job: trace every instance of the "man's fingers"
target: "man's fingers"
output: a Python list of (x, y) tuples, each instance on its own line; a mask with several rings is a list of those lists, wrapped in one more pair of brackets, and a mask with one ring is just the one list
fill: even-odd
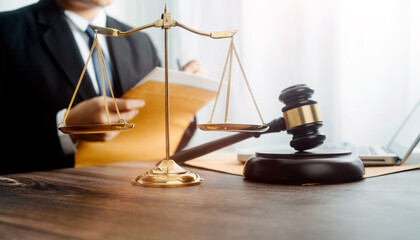
[[(136, 109), (134, 110), (120, 112), (120, 118), (126, 121), (130, 121), (131, 120), (138, 115), (139, 111), (140, 110)], [(119, 115), (115, 112), (110, 112), (109, 115), (109, 121), (112, 123), (117, 123), (120, 119), (118, 116)], [(107, 123), (108, 119), (106, 115), (105, 114), (102, 118), (101, 122), (106, 123)]]
[[(120, 112), (129, 111), (141, 108), (145, 106), (145, 101), (140, 99), (126, 99), (119, 98), (115, 99), (118, 109)], [(113, 102), (112, 98), (108, 98), (107, 103), (108, 101), (108, 106), (111, 111), (116, 111), (114, 102)]]
[[(102, 142), (109, 141), (115, 138), (119, 133), (120, 132), (108, 132), (104, 133), (94, 134), (79, 135), (78, 138), (79, 140), (92, 141), (100, 141)], [(128, 111), (120, 112), (120, 117), (127, 122), (133, 119), (139, 113), (138, 109)], [(119, 122), (120, 119), (116, 113), (110, 113), (109, 115), (109, 119), (110, 123), (115, 123)], [(103, 121), (102, 119), (103, 124), (106, 124), (108, 119), (105, 115)]]
[(134, 110), (122, 112), (120, 114), (121, 118), (127, 121), (131, 120), (138, 115), (139, 111), (139, 110), (136, 109)]
[[(115, 104), (116, 103), (118, 107), (121, 119), (128, 121), (132, 120), (139, 113), (139, 109), (143, 107), (146, 103), (142, 100), (134, 99), (116, 99), (115, 103), (113, 102), (112, 98), (107, 98), (108, 112), (109, 114), (107, 115), (104, 101), (103, 97), (96, 97), (91, 99), (84, 101), (78, 104), (73, 108), (71, 110), (66, 120), (66, 125), (70, 126), (83, 125), (98, 124), (117, 123), (120, 119), (115, 109)], [(101, 138), (104, 140), (107, 140), (114, 136), (111, 134), (104, 134), (102, 135), (87, 137), (88, 138), (96, 139)]]
[(183, 71), (195, 74), (202, 76), (204, 76), (207, 74), (207, 70), (206, 69), (202, 67), (201, 62), (198, 60), (193, 60), (189, 62), (183, 67)]

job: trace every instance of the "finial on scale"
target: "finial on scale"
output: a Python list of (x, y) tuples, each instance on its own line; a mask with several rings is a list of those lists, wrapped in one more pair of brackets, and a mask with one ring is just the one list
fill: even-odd
[(165, 4), (164, 13), (167, 13), (167, 4)]

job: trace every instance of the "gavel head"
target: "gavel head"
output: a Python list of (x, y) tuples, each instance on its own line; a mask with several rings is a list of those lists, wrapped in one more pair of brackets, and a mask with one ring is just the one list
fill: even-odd
[(282, 109), (285, 125), (288, 134), (292, 134), (293, 137), (290, 143), (290, 146), (299, 151), (310, 149), (321, 145), (327, 137), (318, 131), (323, 123), (321, 114), (317, 102), (310, 99), (314, 92), (314, 91), (304, 84), (299, 84), (287, 88), (282, 91), (279, 97), (280, 101), (286, 105)]

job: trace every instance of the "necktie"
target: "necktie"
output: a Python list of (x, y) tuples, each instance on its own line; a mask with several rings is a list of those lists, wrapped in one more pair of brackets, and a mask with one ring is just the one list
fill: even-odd
[[(91, 59), (94, 67), (97, 82), (101, 93), (102, 93), (102, 88), (101, 77), (98, 58), (97, 48), (95, 47), (94, 51), (93, 51)], [(86, 32), (89, 37), (89, 48), (91, 47), (94, 41), (95, 37), (95, 33), (91, 28), (89, 25), (88, 27), (85, 32)], [(111, 85), (111, 88), (113, 85), (111, 69), (109, 62), (104, 55), (104, 60), (108, 74)], [(105, 70), (102, 66), (102, 71), (104, 82), (105, 89), (106, 93), (107, 96), (111, 96), (110, 90), (107, 81), (105, 73)]]

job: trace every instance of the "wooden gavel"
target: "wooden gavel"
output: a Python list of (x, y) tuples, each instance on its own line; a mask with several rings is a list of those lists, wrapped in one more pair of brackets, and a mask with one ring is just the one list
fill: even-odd
[(283, 131), (287, 130), (287, 133), (294, 135), (289, 145), (298, 151), (302, 151), (320, 146), (326, 138), (319, 130), (323, 123), (321, 115), (316, 101), (309, 99), (315, 92), (304, 84), (298, 84), (290, 87), (283, 90), (278, 99), (286, 105), (282, 109), (283, 117), (275, 119), (268, 123), (269, 129), (265, 132), (241, 132), (216, 140), (178, 152), (170, 157), (179, 164), (229, 146), (252, 137), (258, 138), (263, 134)]

